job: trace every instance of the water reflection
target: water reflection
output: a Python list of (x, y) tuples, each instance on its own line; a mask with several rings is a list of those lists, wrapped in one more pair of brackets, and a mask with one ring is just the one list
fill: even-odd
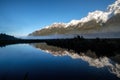
[(65, 55), (69, 56), (73, 59), (82, 59), (84, 61), (88, 62), (90, 67), (91, 66), (98, 68), (104, 68), (104, 67), (108, 69), (110, 73), (114, 74), (118, 77), (120, 78), (120, 54), (119, 54), (115, 53), (117, 54), (112, 56), (106, 57), (108, 56), (108, 52), (107, 54), (103, 54), (106, 56), (98, 56), (100, 55), (96, 53), (91, 51), (92, 50), (89, 50), (85, 53), (79, 52), (81, 53), (75, 53), (75, 51), (71, 50), (68, 51), (68, 50), (58, 47), (52, 46), (50, 46), (45, 43), (37, 43), (33, 44), (30, 44), (33, 46), (39, 49), (51, 54), (55, 56), (65, 56)]

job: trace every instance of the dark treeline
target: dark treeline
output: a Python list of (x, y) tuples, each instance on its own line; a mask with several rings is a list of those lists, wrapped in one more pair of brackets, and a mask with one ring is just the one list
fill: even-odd
[(81, 36), (76, 36), (75, 38), (67, 39), (41, 39), (43, 40), (39, 39), (19, 39), (12, 36), (11, 36), (4, 34), (0, 34), (0, 47), (4, 47), (11, 44), (26, 43), (35, 43), (44, 42), (48, 44), (49, 45), (50, 45), (58, 47), (64, 48), (68, 50), (72, 50), (76, 52), (76, 53), (87, 52), (89, 50), (90, 50), (94, 52), (99, 56), (105, 56), (107, 54), (108, 56), (112, 56), (116, 54), (119, 54), (120, 52), (120, 39), (98, 39), (100, 38), (92, 39), (86, 39)]
[(4, 33), (0, 33), (0, 40), (13, 40), (18, 39), (13, 36), (8, 35)]
[(78, 36), (72, 39), (63, 39), (49, 40), (45, 42), (49, 45), (50, 45), (59, 47), (64, 48), (68, 50), (72, 50), (76, 52), (77, 53), (85, 52), (83, 53), (85, 53), (89, 50), (93, 51), (94, 52), (99, 56), (107, 56), (105, 55), (110, 56), (112, 56), (118, 54), (120, 54), (120, 39), (98, 39), (100, 38), (92, 39), (85, 39), (82, 37)]
[(8, 45), (14, 44), (25, 43), (32, 43), (43, 42), (43, 40), (33, 39), (24, 39), (16, 38), (16, 37), (5, 34), (1, 33), (0, 36), (0, 47), (4, 47)]

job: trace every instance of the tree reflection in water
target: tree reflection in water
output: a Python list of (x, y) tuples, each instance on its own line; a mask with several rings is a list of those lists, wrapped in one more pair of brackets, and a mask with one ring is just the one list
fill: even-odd
[(54, 46), (47, 45), (46, 43), (36, 43), (34, 44), (30, 44), (33, 46), (39, 49), (51, 54), (55, 56), (62, 56), (67, 55), (71, 57), (73, 59), (82, 59), (84, 61), (88, 62), (90, 67), (91, 66), (98, 68), (101, 68), (106, 67), (109, 71), (110, 72), (114, 74), (118, 77), (120, 78), (120, 54), (112, 55), (111, 56), (107, 54), (104, 54), (104, 56), (101, 56), (93, 51), (89, 50), (87, 52), (83, 53), (84, 52), (76, 53), (76, 51), (72, 50), (67, 50), (67, 49)]

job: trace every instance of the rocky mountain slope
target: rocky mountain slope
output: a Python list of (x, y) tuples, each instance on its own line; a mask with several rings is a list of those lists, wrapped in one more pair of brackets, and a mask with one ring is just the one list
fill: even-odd
[(120, 32), (120, 0), (116, 0), (114, 3), (108, 6), (107, 11), (101, 11), (97, 10), (93, 12), (89, 12), (88, 14), (89, 15), (79, 20), (73, 20), (68, 23), (54, 23), (49, 26), (46, 27), (42, 29), (36, 31), (28, 35), (33, 36), (47, 35), (58, 34), (77, 34), (92, 33), (99, 33), (103, 32), (101, 33), (108, 32)]

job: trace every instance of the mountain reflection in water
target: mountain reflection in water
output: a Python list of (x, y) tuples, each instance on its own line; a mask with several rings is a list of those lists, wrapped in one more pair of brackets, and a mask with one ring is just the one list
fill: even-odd
[(91, 51), (92, 50), (89, 50), (85, 53), (81, 52), (79, 53), (75, 53), (75, 51), (71, 50), (69, 50), (69, 51), (63, 48), (58, 47), (54, 46), (47, 45), (46, 43), (33, 43), (35, 44), (30, 44), (33, 46), (41, 50), (51, 54), (55, 56), (65, 56), (65, 55), (69, 56), (73, 59), (80, 59), (89, 63), (89, 66), (92, 66), (98, 68), (102, 68), (104, 67), (108, 69), (110, 73), (112, 73), (116, 75), (116, 76), (120, 78), (120, 54), (118, 54), (111, 56), (107, 57), (109, 56), (107, 54), (109, 53), (105, 54), (105, 56), (100, 56), (96, 53)]

